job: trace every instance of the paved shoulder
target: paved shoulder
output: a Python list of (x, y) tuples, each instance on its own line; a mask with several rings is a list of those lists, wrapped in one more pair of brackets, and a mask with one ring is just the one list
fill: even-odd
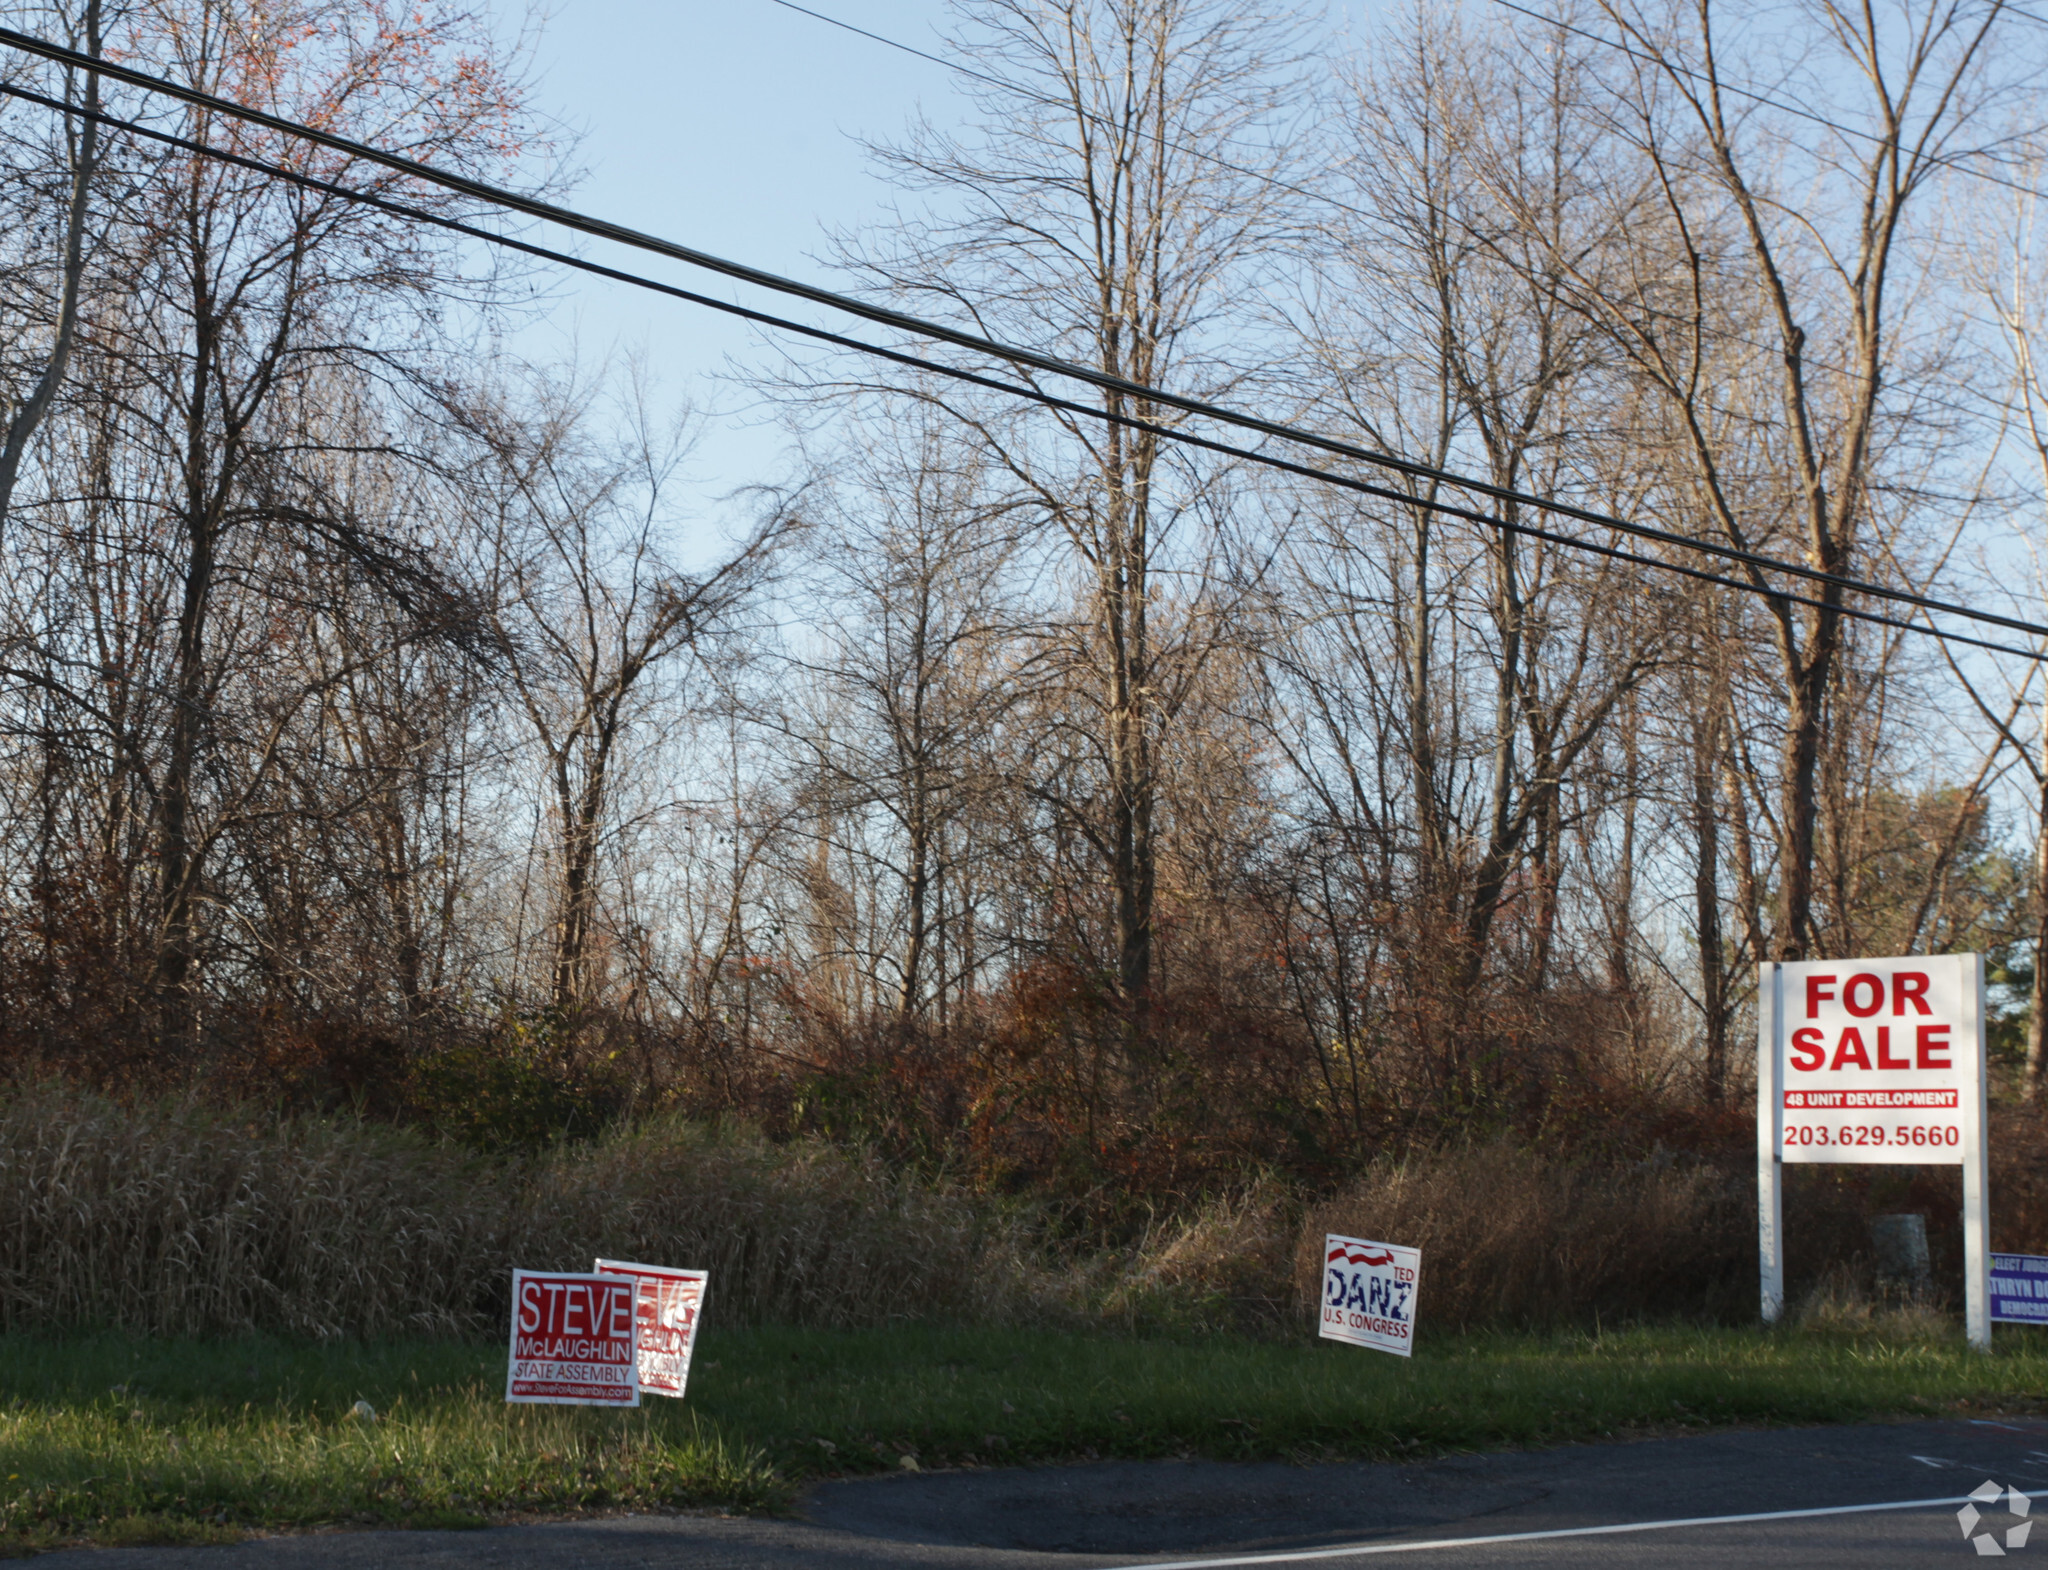
[(409, 1570), (615, 1570), (658, 1565), (667, 1570), (863, 1570), (886, 1566), (956, 1570), (1083, 1570), (1119, 1565), (1250, 1562), (1367, 1566), (1381, 1558), (1504, 1569), (1651, 1563), (1748, 1570), (1763, 1558), (1804, 1565), (1915, 1566), (1980, 1557), (1956, 1518), (1959, 1498), (1991, 1481), (2018, 1492), (1982, 1504), (1977, 1532), (2005, 1536), (2024, 1525), (2012, 1508), (2038, 1490), (2048, 1514), (2048, 1423), (2020, 1419), (1695, 1434), (1656, 1440), (1390, 1464), (1126, 1463), (927, 1474), (830, 1482), (813, 1491), (801, 1520), (767, 1521), (698, 1515), (628, 1518), (455, 1533), (397, 1532), (326, 1533), (259, 1540), (224, 1549), (75, 1551), (55, 1557), (65, 1570), (350, 1570), (377, 1565)]
[[(1713, 1431), (1665, 1439), (1462, 1457), (1414, 1465), (1356, 1464), (1297, 1467), (1196, 1462), (1108, 1465), (917, 1476), (827, 1484), (811, 1496), (810, 1519), (845, 1531), (910, 1544), (1137, 1557), (1253, 1554), (1370, 1541), (1505, 1536), (1692, 1518), (1784, 1513), (1961, 1495), (1989, 1479), (2048, 1494), (2048, 1424), (2015, 1419), (2008, 1422), (1936, 1422), (1764, 1431)], [(1961, 1543), (1950, 1506), (1946, 1528)]]

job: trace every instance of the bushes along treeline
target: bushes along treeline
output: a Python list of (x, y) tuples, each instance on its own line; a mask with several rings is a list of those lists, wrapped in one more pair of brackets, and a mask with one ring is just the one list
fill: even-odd
[(960, 1197), (891, 1178), (877, 1162), (813, 1142), (789, 1149), (666, 1123), (524, 1162), (497, 1162), (359, 1121), (285, 1121), (166, 1103), (127, 1108), (53, 1083), (9, 1093), (0, 1109), (0, 1328), (110, 1325), (175, 1336), (259, 1329), (323, 1336), (476, 1331), (501, 1325), (511, 1268), (589, 1270), (593, 1256), (689, 1263), (713, 1271), (712, 1321), (871, 1324), (897, 1315), (975, 1316), (1003, 1294), (1004, 1242), (986, 1210)]
[[(851, 1326), (897, 1320), (1101, 1322), (1309, 1334), (1326, 1231), (1392, 1238), (1424, 1249), (1424, 1332), (1670, 1317), (1745, 1322), (1755, 1311), (1754, 1192), (1737, 1150), (1725, 1166), (1673, 1161), (1595, 1163), (1508, 1143), (1469, 1145), (1381, 1164), (1324, 1202), (1309, 1205), (1272, 1180), (1162, 1223), (1130, 1247), (1076, 1246), (1045, 1213), (891, 1175), (877, 1160), (811, 1139), (780, 1146), (665, 1119), (531, 1158), (488, 1158), (361, 1121), (291, 1120), (162, 1103), (128, 1106), (53, 1081), (8, 1089), (0, 1103), (0, 1329), (113, 1327), (174, 1336), (261, 1330), (309, 1335), (496, 1334), (503, 1326), (511, 1267), (585, 1269), (596, 1254), (711, 1270), (710, 1323)], [(1873, 1175), (1886, 1207), (1930, 1209), (1939, 1275), (1953, 1276), (1954, 1197), (1921, 1174), (1857, 1169), (1850, 1184), (1809, 1172), (1791, 1186), (1788, 1219), (1795, 1295), (1822, 1279), (1854, 1281)], [(1993, 1183), (2000, 1247), (2048, 1244), (2047, 1153), (2006, 1141)]]

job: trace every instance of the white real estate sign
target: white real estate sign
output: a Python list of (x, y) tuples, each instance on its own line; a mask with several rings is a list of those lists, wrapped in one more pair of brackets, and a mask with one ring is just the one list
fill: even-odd
[(1785, 1163), (1945, 1164), (1962, 1166), (1964, 1194), (1966, 1328), (1972, 1345), (1989, 1346), (1987, 1166), (1985, 1144), (1986, 1079), (1982, 958), (1976, 955), (1767, 963), (1760, 967), (1758, 1081), (1760, 1256), (1763, 1318), (1775, 1322), (1785, 1307), (1781, 1180)]

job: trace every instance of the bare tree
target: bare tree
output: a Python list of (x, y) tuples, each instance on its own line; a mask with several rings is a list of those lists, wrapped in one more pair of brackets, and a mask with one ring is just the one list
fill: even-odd
[(975, 868), (989, 853), (989, 796), (1016, 783), (1002, 778), (996, 740), (1030, 671), (1028, 608), (1018, 602), (1019, 501), (989, 487), (984, 457), (939, 416), (890, 399), (870, 420), (853, 422), (854, 449), (831, 472), (829, 519), (811, 593), (818, 608), (813, 634), (793, 654), (811, 684), (773, 709), (777, 730), (795, 745), (820, 820), (838, 826), (842, 854), (873, 865), (877, 887), (860, 963), (901, 1022), (947, 1018), (949, 1003), (974, 985), (979, 962), (989, 957), (972, 930), (984, 918), (971, 896)]
[[(1940, 216), (1923, 212), (1952, 167), (1975, 156), (1971, 144), (2010, 69), (1994, 55), (2003, 6), (1909, 5), (1896, 19), (1826, 0), (1800, 22), (1777, 80), (1756, 86), (1733, 70), (1726, 39), (1738, 16), (1711, 3), (1660, 9), (1604, 0), (1599, 11), (1619, 37), (1599, 62), (1614, 103), (1604, 160), (1612, 167), (1612, 230), (1635, 246), (1634, 258), (1596, 274), (1560, 247), (1550, 260), (1631, 366), (1668, 404), (1685, 503), (1724, 541), (1746, 550), (1794, 549), (1811, 567), (1836, 576), (1877, 570), (1884, 557), (1872, 548), (1874, 481), (1900, 429), (1887, 393), (1906, 370), (1896, 348), (1901, 317), (1929, 297), (1914, 287)], [(1776, 809), (1778, 908), (1773, 944), (1779, 958), (1801, 958), (1823, 941), (1815, 921), (1815, 867), (1826, 737), (1844, 635), (1842, 588), (1809, 584), (1813, 607), (1767, 598), (1783, 709)], [(1767, 574), (1747, 569), (1758, 590), (1770, 588)], [(1553, 49), (1586, 47), (1560, 34)]]
[(550, 991), (552, 1002), (572, 1031), (600, 997), (597, 952), (601, 858), (632, 729), (647, 722), (648, 687), (678, 658), (691, 656), (758, 584), (787, 517), (777, 514), (709, 571), (691, 575), (674, 564), (676, 526), (667, 492), (687, 449), (687, 417), (657, 422), (636, 383), (626, 404), (626, 436), (615, 444), (591, 433), (593, 388), (542, 385), (535, 410), (525, 417), (501, 404), (471, 410), (465, 419), (489, 454), (479, 496), (488, 513), (496, 636), (518, 703), (542, 753), (553, 826), (554, 907)]
[[(86, 72), (79, 115), (65, 117), (61, 129), (68, 188), (58, 255), (58, 278), (47, 349), (27, 391), (0, 405), (5, 417), (4, 439), (0, 439), (0, 534), (3, 538), (24, 455), (55, 401), (66, 374), (77, 337), (79, 307), (85, 279), (94, 178), (100, 162), (100, 79), (96, 72)], [(103, 33), (101, 0), (85, 0), (82, 16), (74, 18), (61, 6), (57, 15), (68, 44), (93, 58), (100, 57)], [(68, 102), (71, 84), (65, 71)]]
[[(1285, 225), (1278, 188), (1261, 177), (1281, 164), (1269, 147), (1289, 73), (1287, 28), (1273, 12), (1209, 0), (962, 0), (960, 51), (973, 59), (984, 127), (956, 136), (925, 126), (902, 145), (877, 150), (884, 169), (907, 187), (944, 193), (943, 216), (906, 221), (841, 248), (848, 265), (907, 304), (1080, 362), (1125, 381), (1214, 397), (1236, 385), (1245, 368), (1222, 354), (1223, 322), (1249, 320), (1242, 291)], [(1005, 421), (1001, 412), (950, 391), (925, 394), (956, 416), (1065, 540), (1073, 573), (1073, 676), (1091, 714), (1091, 766), (1101, 783), (1060, 808), (1108, 873), (1116, 974), (1136, 1039), (1142, 1039), (1154, 976), (1161, 748), (1169, 746), (1175, 699), (1201, 661), (1205, 561), (1212, 555), (1197, 534), (1216, 498), (1199, 470), (1178, 465), (1149, 431), (1061, 417), (1057, 437)], [(1168, 425), (1177, 417), (1142, 399), (1111, 391), (1108, 413)], [(1160, 626), (1160, 610), (1170, 599), (1182, 607), (1180, 626)]]
[[(2011, 396), (2017, 401), (2017, 432), (2027, 474), (2022, 508), (2037, 513), (2048, 504), (2048, 370), (2039, 359), (2048, 325), (2037, 274), (2040, 240), (2038, 198), (2030, 192), (2020, 195), (1990, 228), (1997, 236), (1997, 248), (1973, 259), (1974, 284), (1993, 312)], [(2035, 685), (2042, 673), (2038, 660), (1997, 695), (1991, 673), (1975, 672), (1950, 657), (1948, 674), (1968, 693), (1978, 712), (2026, 772), (2032, 784), (2033, 848), (2031, 859), (2032, 971), (2029, 985), (2026, 1054), (2021, 1091), (2029, 1102), (2037, 1101), (2048, 1070), (2048, 695), (2036, 696)], [(2029, 171), (2028, 186), (2036, 183), (2044, 162), (2036, 155), (2018, 165)], [(2024, 712), (2033, 715), (2033, 734), (2029, 737), (2019, 719)], [(2037, 551), (2032, 566), (2038, 587), (2044, 566)]]
[[(1348, 123), (1359, 181), (1296, 323), (1324, 411), (1373, 446), (1450, 469), (1475, 468), (1495, 486), (1625, 505), (1643, 482), (1622, 453), (1589, 434), (1610, 425), (1617, 389), (1596, 340), (1548, 258), (1554, 250), (1584, 251), (1602, 203), (1580, 168), (1575, 129), (1586, 87), (1570, 59), (1551, 59), (1548, 74), (1524, 81), (1518, 53), (1466, 34), (1454, 19), (1423, 13), (1400, 29), (1352, 85)], [(1455, 991), (1470, 992), (1486, 969), (1496, 917), (1527, 871), (1535, 880), (1529, 979), (1543, 984), (1563, 842), (1559, 794), (1566, 778), (1659, 657), (1661, 623), (1645, 610), (1653, 590), (1631, 574), (1514, 533), (1525, 519), (1517, 504), (1486, 501), (1504, 525), (1491, 529), (1436, 515), (1438, 504), (1471, 508), (1476, 499), (1437, 479), (1406, 481), (1416, 502), (1394, 516), (1332, 502), (1313, 558), (1301, 555), (1315, 612), (1345, 625), (1367, 607), (1387, 624), (1382, 679), (1399, 680), (1398, 718), (1386, 736), (1404, 756), (1405, 791), (1378, 812), (1389, 825), (1413, 824), (1413, 890), (1429, 911), (1423, 950), (1439, 958)]]

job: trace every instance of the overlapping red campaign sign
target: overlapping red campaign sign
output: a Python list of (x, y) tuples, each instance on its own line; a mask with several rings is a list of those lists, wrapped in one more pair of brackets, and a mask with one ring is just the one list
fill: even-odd
[(594, 1263), (599, 1273), (631, 1278), (637, 1282), (636, 1314), (639, 1384), (644, 1392), (681, 1398), (684, 1394), (708, 1273), (600, 1259)]
[(514, 1271), (510, 1356), (506, 1398), (508, 1403), (639, 1405), (633, 1284), (615, 1275)]

